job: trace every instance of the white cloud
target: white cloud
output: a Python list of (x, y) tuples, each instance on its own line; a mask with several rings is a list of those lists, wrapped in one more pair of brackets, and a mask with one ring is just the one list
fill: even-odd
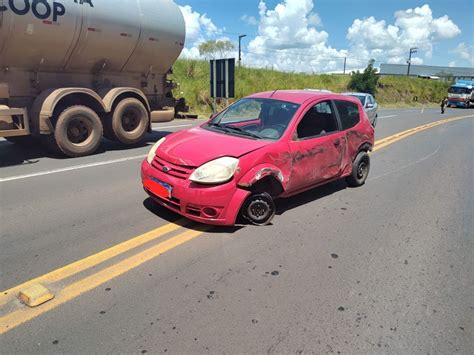
[[(356, 19), (348, 30), (347, 37), (351, 45), (351, 52), (360, 53), (364, 56), (373, 57), (380, 60), (386, 60), (390, 63), (404, 63), (407, 59), (409, 48), (416, 47), (425, 54), (425, 58), (431, 58), (433, 50), (433, 44), (436, 40), (449, 39), (455, 37), (461, 33), (459, 27), (446, 16), (434, 18), (429, 4), (413, 9), (402, 10), (395, 13), (395, 23), (387, 25), (385, 21), (378, 21), (373, 17), (362, 19)], [(412, 59), (413, 63), (422, 64), (424, 60), (419, 57)]]
[(196, 59), (201, 58), (199, 54), (199, 44), (207, 39), (216, 37), (221, 35), (224, 29), (218, 28), (206, 14), (201, 14), (193, 10), (191, 6), (188, 5), (184, 6), (180, 6), (180, 8), (184, 17), (186, 26), (186, 44), (180, 57)]
[(243, 15), (240, 20), (252, 26), (257, 26), (258, 24), (258, 22), (255, 16), (247, 15)]
[(244, 58), (246, 65), (273, 68), (277, 70), (294, 71), (334, 71), (343, 68), (343, 59), (348, 51), (339, 51), (326, 44), (329, 36), (326, 31), (319, 31), (315, 28), (321, 25), (321, 20), (314, 10), (313, 0), (284, 0), (272, 8), (268, 8), (266, 2), (261, 0), (258, 7), (259, 11), (259, 18), (258, 35), (248, 44), (248, 51)]
[[(247, 14), (239, 19), (245, 23), (258, 26), (258, 34), (253, 38), (249, 37), (249, 45), (243, 49), (243, 63), (248, 66), (272, 68), (278, 70), (304, 72), (333, 72), (342, 71), (345, 57), (347, 57), (346, 67), (348, 71), (366, 66), (370, 58), (391, 63), (406, 63), (409, 48), (418, 46), (418, 52), (412, 59), (412, 64), (421, 64), (432, 56), (434, 45), (440, 41), (453, 38), (461, 33), (459, 28), (447, 15), (435, 18), (429, 5), (398, 11), (394, 14), (394, 21), (391, 23), (371, 17), (360, 19), (355, 19), (347, 31), (348, 45), (346, 49), (336, 49), (330, 46), (328, 33), (321, 29), (322, 21), (316, 10), (314, 0), (281, 0), (274, 6), (268, 6), (268, 0), (259, 0), (257, 17)], [(181, 57), (203, 59), (199, 54), (198, 45), (208, 39), (224, 39), (225, 28), (220, 28), (206, 15), (193, 10), (190, 5), (180, 7), (186, 20), (187, 36), (186, 45)], [(473, 64), (472, 47), (462, 43), (453, 52)], [(230, 55), (237, 57), (237, 52)], [(234, 42), (237, 38), (231, 37)]]
[(471, 64), (472, 65), (474, 65), (474, 46), (472, 45), (467, 45), (463, 42), (462, 41), (453, 51), (453, 52), (461, 57), (461, 59), (465, 60)]
[(314, 13), (312, 14), (310, 14), (308, 20), (309, 20), (309, 24), (316, 27), (321, 27), (323, 26), (322, 21), (319, 15), (320, 14)]

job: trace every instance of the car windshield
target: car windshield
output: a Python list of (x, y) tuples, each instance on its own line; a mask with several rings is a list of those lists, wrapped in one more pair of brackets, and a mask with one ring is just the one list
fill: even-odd
[(280, 138), (286, 130), (297, 109), (300, 105), (283, 101), (270, 99), (250, 98), (244, 98), (235, 103), (214, 118), (208, 123), (207, 127), (218, 131), (222, 131), (229, 134), (244, 136), (255, 139), (265, 139), (276, 140)]
[(356, 98), (360, 100), (363, 106), (365, 106), (366, 96), (362, 95), (349, 95)]
[(448, 91), (448, 93), (455, 94), (468, 94), (473, 90), (463, 87), (450, 87)]

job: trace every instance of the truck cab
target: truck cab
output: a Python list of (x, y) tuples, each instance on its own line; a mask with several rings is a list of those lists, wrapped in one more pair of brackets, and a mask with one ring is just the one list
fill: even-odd
[(460, 80), (453, 85), (448, 89), (448, 107), (462, 107), (469, 108), (474, 105), (473, 89), (474, 85), (474, 81)]

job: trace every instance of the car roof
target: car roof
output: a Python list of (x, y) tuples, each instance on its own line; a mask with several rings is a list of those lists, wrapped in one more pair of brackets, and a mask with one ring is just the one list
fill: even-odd
[(311, 99), (317, 98), (326, 99), (341, 99), (349, 101), (352, 101), (352, 98), (339, 94), (324, 92), (308, 90), (276, 90), (274, 91), (269, 91), (257, 93), (247, 96), (247, 98), (270, 98), (276, 100), (286, 101), (298, 104), (302, 104), (307, 101)]
[(345, 92), (341, 94), (344, 95), (354, 95), (365, 96), (369, 96), (372, 95), (368, 93), (354, 92)]

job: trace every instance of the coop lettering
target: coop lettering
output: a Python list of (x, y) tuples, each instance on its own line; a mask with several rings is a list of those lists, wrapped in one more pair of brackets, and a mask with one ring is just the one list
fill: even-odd
[[(8, 0), (8, 4), (4, 0), (5, 5), (0, 5), (0, 13), (10, 10), (17, 15), (23, 16), (31, 12), (35, 17), (41, 20), (45, 20), (52, 19), (53, 23), (57, 21), (59, 17), (63, 16), (66, 12), (65, 6), (61, 3), (56, 1), (40, 0)], [(94, 7), (92, 0), (73, 0), (74, 3), (82, 5), (87, 3), (90, 7)]]

